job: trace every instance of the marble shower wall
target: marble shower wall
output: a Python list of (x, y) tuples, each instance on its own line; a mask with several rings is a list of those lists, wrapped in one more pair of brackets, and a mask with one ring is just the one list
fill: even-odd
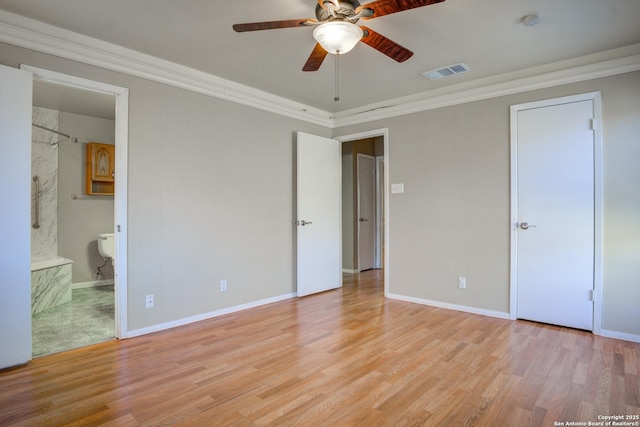
[[(39, 218), (40, 228), (31, 230), (31, 257), (32, 261), (44, 260), (58, 257), (57, 221), (58, 203), (58, 148), (50, 146), (62, 137), (56, 134), (32, 126), (32, 176), (38, 176), (40, 180), (39, 205)], [(53, 129), (58, 131), (59, 111), (38, 107), (33, 107), (33, 123)], [(35, 185), (32, 180), (32, 225), (35, 220)]]
[(31, 272), (31, 300), (32, 314), (36, 314), (53, 307), (63, 304), (72, 300), (72, 266), (71, 261), (64, 264)]

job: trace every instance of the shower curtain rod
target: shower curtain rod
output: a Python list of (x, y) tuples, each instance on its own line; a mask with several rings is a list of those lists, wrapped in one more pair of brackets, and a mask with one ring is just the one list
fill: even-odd
[[(78, 138), (77, 138), (50, 128), (33, 123), (32, 122), (32, 126), (51, 132), (55, 133), (64, 137), (65, 137), (70, 140), (74, 143), (78, 143)], [(52, 145), (54, 145), (55, 144), (53, 142)], [(56, 143), (55, 143), (56, 146), (58, 144)]]

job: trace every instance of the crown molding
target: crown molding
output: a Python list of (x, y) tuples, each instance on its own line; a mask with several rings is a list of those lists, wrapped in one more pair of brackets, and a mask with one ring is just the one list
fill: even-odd
[[(533, 76), (508, 80), (508, 75), (501, 76), (472, 82), (479, 87), (465, 88), (461, 85), (448, 87), (444, 90), (436, 90), (398, 99), (335, 113), (333, 117), (333, 129), (344, 126), (369, 122), (429, 110), (529, 91), (616, 75), (640, 70), (640, 53), (615, 59), (608, 60), (546, 73), (537, 74)], [(487, 83), (500, 78), (508, 81)]]
[(578, 58), (584, 65), (575, 66), (573, 61), (550, 65), (562, 69), (548, 72), (548, 66), (527, 70), (530, 76), (521, 77), (522, 71), (438, 89), (335, 113), (331, 113), (178, 64), (53, 26), (28, 18), (0, 10), (0, 42), (17, 46), (160, 83), (240, 104), (333, 129), (349, 125), (357, 124), (481, 100), (636, 71), (640, 70), (640, 44), (616, 50), (618, 58), (602, 61), (603, 53)]
[(118, 72), (244, 105), (307, 122), (331, 128), (332, 122), (330, 113), (228, 80), (178, 64), (63, 29), (28, 18), (0, 10), (0, 41), (9, 44)]

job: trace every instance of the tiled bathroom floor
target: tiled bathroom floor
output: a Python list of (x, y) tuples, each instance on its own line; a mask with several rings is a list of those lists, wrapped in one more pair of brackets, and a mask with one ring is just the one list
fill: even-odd
[(97, 287), (76, 289), (72, 290), (72, 301), (37, 314), (32, 317), (32, 356), (36, 357), (106, 341), (115, 338), (114, 301), (114, 286)]

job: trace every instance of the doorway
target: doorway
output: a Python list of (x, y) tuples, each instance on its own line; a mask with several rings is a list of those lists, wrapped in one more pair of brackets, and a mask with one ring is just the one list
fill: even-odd
[(376, 223), (377, 219), (376, 210), (376, 157), (371, 155), (361, 153), (357, 153), (356, 166), (357, 184), (356, 182), (357, 194), (356, 198), (357, 208), (357, 233), (357, 242), (358, 252), (357, 265), (360, 272), (372, 269), (376, 267), (375, 256), (379, 251), (376, 245), (377, 241), (376, 236)]
[(98, 234), (114, 232), (114, 195), (111, 189), (99, 195), (86, 191), (86, 155), (89, 147), (113, 146), (115, 142), (115, 96), (34, 80), (33, 85), (33, 113), (31, 174), (41, 185), (36, 185), (32, 192), (32, 223), (31, 238), (32, 326), (33, 358), (109, 340), (115, 338), (115, 319), (114, 270), (111, 260), (105, 261), (97, 249)]
[[(59, 111), (59, 124), (65, 123), (66, 130), (75, 130), (75, 135), (57, 144), (60, 160), (67, 162), (64, 168), (66, 172), (72, 171), (71, 176), (60, 174), (60, 215), (66, 215), (73, 211), (82, 217), (91, 217), (93, 221), (75, 221), (67, 219), (59, 222), (58, 227), (64, 236), (59, 243), (63, 251), (77, 251), (75, 256), (81, 265), (71, 287), (73, 293), (83, 294), (78, 300), (85, 303), (90, 293), (98, 312), (112, 310), (110, 315), (111, 325), (93, 325), (76, 319), (76, 325), (85, 335), (83, 339), (70, 341), (68, 348), (91, 344), (91, 340), (98, 342), (105, 337), (125, 338), (127, 329), (126, 308), (127, 265), (126, 256), (127, 145), (128, 141), (128, 89), (33, 67), (22, 65), (22, 69), (32, 73), (34, 84), (34, 106), (42, 110)], [(115, 145), (114, 196), (96, 196), (87, 194), (84, 180), (86, 147), (88, 142), (111, 143)], [(97, 248), (98, 234), (114, 233), (116, 261), (105, 262)], [(93, 308), (84, 304), (77, 304), (75, 316)], [(110, 137), (95, 127), (100, 125), (108, 127), (112, 126)], [(49, 353), (46, 349), (37, 349), (34, 341), (34, 355)], [(52, 352), (65, 350), (63, 342)], [(81, 225), (93, 224), (95, 230)], [(34, 319), (33, 324), (34, 333), (38, 324)]]
[(511, 111), (511, 172), (512, 203), (511, 266), (511, 309), (512, 317), (595, 331), (599, 328), (601, 228), (601, 176), (600, 93), (593, 93), (512, 106)]
[[(364, 269), (372, 268), (376, 269), (384, 267), (384, 291), (387, 295), (388, 264), (388, 229), (387, 225), (388, 207), (386, 192), (388, 185), (387, 163), (388, 155), (388, 129), (379, 129), (355, 134), (336, 137), (342, 144), (343, 180), (343, 203), (342, 237), (343, 273), (354, 274)], [(375, 188), (373, 205), (373, 220), (358, 213), (358, 162), (359, 154), (372, 157), (375, 174), (373, 181)], [(373, 245), (373, 267), (361, 268), (358, 239), (359, 240), (358, 228), (361, 223), (368, 223), (373, 226), (373, 236), (371, 244)], [(360, 221), (361, 217), (370, 221)]]

